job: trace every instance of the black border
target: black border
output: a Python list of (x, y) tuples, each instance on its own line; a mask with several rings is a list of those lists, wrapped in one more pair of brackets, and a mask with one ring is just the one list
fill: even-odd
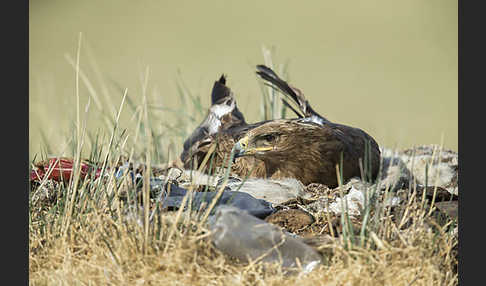
[(1, 172), (4, 184), (1, 189), (1, 198), (3, 202), (1, 210), (3, 259), (6, 263), (2, 271), (7, 277), (2, 277), (2, 281), (16, 281), (8, 284), (28, 285), (29, 274), (28, 249), (28, 203), (29, 183), (28, 179), (29, 161), (29, 147), (28, 143), (29, 137), (29, 100), (29, 73), (29, 1), (11, 1), (2, 9), (3, 15), (0, 25), (2, 29), (2, 53), (4, 62), (1, 66), (3, 70), (2, 81), (3, 112), (1, 113), (2, 129), (1, 137), (4, 144), (2, 155)]
[(484, 246), (484, 237), (482, 233), (484, 213), (486, 209), (484, 195), (486, 190), (482, 181), (484, 177), (484, 144), (483, 138), (484, 128), (484, 120), (482, 116), (485, 112), (485, 105), (475, 99), (479, 99), (485, 94), (479, 84), (485, 81), (484, 72), (483, 56), (485, 49), (483, 42), (484, 34), (481, 21), (484, 17), (482, 8), (470, 4), (480, 2), (458, 1), (458, 116), (459, 175), (459, 267), (459, 285), (475, 285), (481, 278), (475, 276), (484, 273), (481, 250)]

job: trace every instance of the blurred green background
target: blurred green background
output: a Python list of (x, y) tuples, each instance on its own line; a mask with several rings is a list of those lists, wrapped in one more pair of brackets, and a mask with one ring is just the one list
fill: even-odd
[[(101, 106), (91, 100), (86, 129), (93, 130), (104, 124), (96, 110), (100, 107), (114, 116), (123, 96), (120, 88), (127, 88), (130, 97), (141, 98), (141, 76), (149, 67), (148, 88), (152, 100), (165, 107), (176, 108), (183, 104), (177, 94), (177, 80), (182, 79), (192, 94), (200, 97), (202, 106), (207, 108), (213, 82), (223, 73), (228, 74), (228, 84), (235, 93), (239, 106), (249, 122), (260, 121), (261, 92), (254, 71), (254, 65), (263, 63), (262, 46), (274, 49), (274, 63), (288, 63), (289, 82), (302, 90), (315, 109), (330, 120), (362, 128), (374, 136), (382, 146), (403, 148), (423, 144), (440, 144), (443, 137), (444, 148), (458, 150), (458, 82), (457, 78), (458, 62), (458, 3), (452, 0), (405, 0), (327, 1), (230, 1), (226, 0), (188, 1), (123, 0), (105, 1), (30, 0), (29, 30), (30, 158), (47, 142), (52, 153), (59, 153), (69, 139), (76, 116), (75, 72), (65, 55), (75, 60), (79, 34), (82, 33), (80, 66), (100, 98)], [(81, 81), (80, 90), (82, 113), (90, 95), (89, 90)], [(120, 125), (131, 123), (131, 115), (125, 107)], [(170, 120), (175, 114), (158, 110), (161, 120)]]

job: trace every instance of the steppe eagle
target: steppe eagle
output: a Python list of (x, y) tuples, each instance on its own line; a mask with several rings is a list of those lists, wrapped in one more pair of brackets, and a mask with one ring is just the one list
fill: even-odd
[(305, 185), (312, 183), (321, 183), (333, 188), (338, 185), (336, 165), (341, 166), (343, 183), (352, 177), (360, 177), (364, 169), (368, 170), (369, 179), (376, 179), (380, 163), (380, 152), (377, 142), (369, 135), (361, 129), (332, 122), (315, 112), (300, 90), (291, 86), (283, 80), (271, 69), (263, 65), (257, 65), (257, 73), (266, 83), (284, 94), (283, 102), (296, 113), (299, 118), (271, 120), (248, 124), (239, 110), (232, 92), (226, 85), (226, 79), (223, 74), (214, 84), (211, 97), (211, 106), (205, 119), (184, 142), (184, 148), (180, 158), (186, 168), (194, 169), (202, 163), (211, 148), (214, 154), (209, 165), (220, 167), (227, 163), (231, 150), (234, 149), (235, 158), (231, 168), (232, 173), (241, 177), (245, 176), (276, 179), (289, 177), (298, 179)]

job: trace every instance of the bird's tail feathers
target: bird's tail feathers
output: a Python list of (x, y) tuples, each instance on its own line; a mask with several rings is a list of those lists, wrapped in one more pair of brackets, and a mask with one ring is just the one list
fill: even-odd
[(305, 98), (303, 93), (298, 89), (289, 85), (286, 81), (282, 80), (273, 70), (264, 65), (256, 65), (257, 70), (256, 73), (264, 80), (268, 82), (271, 87), (275, 88), (280, 91), (288, 98), (299, 107), (300, 113), (293, 108), (291, 108), (289, 103), (286, 100), (282, 100), (284, 104), (289, 107), (300, 117), (309, 117), (316, 116), (326, 121), (328, 120), (316, 112), (312, 109), (309, 103)]

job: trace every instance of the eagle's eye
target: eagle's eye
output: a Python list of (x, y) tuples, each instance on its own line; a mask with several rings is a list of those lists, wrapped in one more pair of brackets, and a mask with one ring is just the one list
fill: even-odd
[(266, 147), (270, 147), (276, 145), (277, 140), (278, 138), (278, 134), (273, 133), (271, 134), (262, 134), (256, 137), (254, 143), (253, 143), (255, 147), (259, 148)]
[(268, 135), (265, 135), (261, 138), (264, 140), (268, 142), (273, 142), (275, 139), (276, 138), (275, 135), (271, 134), (266, 134)]

